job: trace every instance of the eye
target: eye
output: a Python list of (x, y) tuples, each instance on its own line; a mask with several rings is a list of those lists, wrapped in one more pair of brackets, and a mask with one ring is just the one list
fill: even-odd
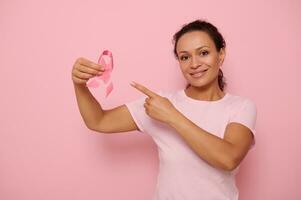
[(202, 51), (201, 53), (200, 51), (200, 55), (204, 56), (209, 54), (209, 52), (207, 51)]
[(180, 60), (184, 61), (182, 60), (187, 60), (188, 58), (188, 56), (184, 55), (185, 56), (181, 56), (180, 59)]

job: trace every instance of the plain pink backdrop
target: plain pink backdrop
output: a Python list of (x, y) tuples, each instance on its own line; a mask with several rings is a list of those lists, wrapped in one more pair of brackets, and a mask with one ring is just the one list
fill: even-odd
[(113, 52), (115, 66), (112, 77), (115, 88), (108, 98), (104, 98), (103, 88), (90, 90), (105, 109), (111, 108), (143, 96), (128, 84), (133, 80), (145, 85), (154, 91), (179, 89), (186, 85), (172, 51), (172, 36), (183, 24), (199, 18), (208, 20), (217, 26), (227, 41), (227, 55), (223, 67), (228, 85), (228, 92), (252, 98), (256, 102), (258, 111), (256, 146), (243, 161), (237, 179), (237, 183), (240, 190), (240, 200), (300, 200), (300, 139), (300, 81), (298, 77), (301, 72), (299, 62), (300, 54), (301, 16), (300, 12), (301, 4), (299, 0), (267, 1), (256, 0), (250, 1), (206, 1), (196, 0), (174, 1), (100, 1), (92, 0), (80, 1), (62, 0), (58, 1), (18, 0), (1, 0), (0, 5), (0, 89), (1, 93), (0, 104), (0, 200), (66, 200), (99, 199), (118, 200), (122, 199), (135, 200), (149, 200), (154, 192), (158, 167), (157, 150), (155, 144), (148, 135), (137, 132), (129, 132), (107, 135), (91, 131), (85, 127), (77, 106), (71, 78), (72, 65), (78, 57), (84, 57), (96, 62), (102, 50), (109, 49)]

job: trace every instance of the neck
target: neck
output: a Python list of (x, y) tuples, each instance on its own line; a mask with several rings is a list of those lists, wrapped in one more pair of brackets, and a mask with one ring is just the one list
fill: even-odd
[(224, 97), (225, 93), (219, 88), (218, 84), (219, 83), (215, 84), (211, 87), (197, 87), (190, 85), (188, 88), (184, 90), (186, 94), (186, 95), (197, 100), (211, 101), (215, 101), (220, 99)]

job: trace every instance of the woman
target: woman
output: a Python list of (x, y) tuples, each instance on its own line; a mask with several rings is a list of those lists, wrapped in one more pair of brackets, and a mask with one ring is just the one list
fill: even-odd
[(154, 199), (159, 200), (237, 200), (239, 192), (235, 183), (235, 175), (238, 171), (239, 165), (249, 150), (255, 143), (256, 106), (253, 101), (247, 98), (227, 93), (224, 90), (223, 74), (220, 68), (225, 58), (225, 41), (215, 26), (208, 22), (197, 20), (183, 26), (174, 36), (174, 53), (183, 74), (188, 83), (187, 88), (176, 91), (156, 93), (142, 85), (133, 82), (132, 86), (147, 96), (109, 110), (103, 110), (85, 86), (86, 80), (101, 72), (101, 67), (83, 58), (78, 59), (74, 66), (72, 76), (74, 83), (76, 95), (81, 114), (88, 128), (103, 133), (111, 133), (136, 130), (149, 134), (158, 146), (160, 163), (160, 167)]

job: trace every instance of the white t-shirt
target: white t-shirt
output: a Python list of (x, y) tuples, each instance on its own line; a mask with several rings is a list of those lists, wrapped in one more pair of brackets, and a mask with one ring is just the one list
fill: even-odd
[[(214, 167), (201, 158), (184, 140), (175, 130), (166, 124), (152, 118), (146, 114), (144, 106), (146, 96), (125, 104), (130, 112), (135, 122), (143, 134), (144, 133), (149, 134), (157, 145), (158, 149), (160, 165), (157, 180), (156, 190), (153, 200), (238, 200), (238, 196), (239, 192), (236, 186), (235, 180), (235, 176), (240, 166), (231, 171), (222, 170)], [(168, 98), (176, 108), (190, 120), (203, 129), (221, 138), (223, 138), (226, 127), (228, 123), (233, 122), (241, 123), (252, 131), (255, 139), (255, 125), (257, 111), (255, 103), (248, 98), (234, 95), (227, 93), (222, 99), (215, 101), (207, 101), (197, 100), (187, 96), (183, 89), (171, 92), (159, 91), (158, 94)], [(255, 146), (255, 140), (254, 141), (251, 148)]]

